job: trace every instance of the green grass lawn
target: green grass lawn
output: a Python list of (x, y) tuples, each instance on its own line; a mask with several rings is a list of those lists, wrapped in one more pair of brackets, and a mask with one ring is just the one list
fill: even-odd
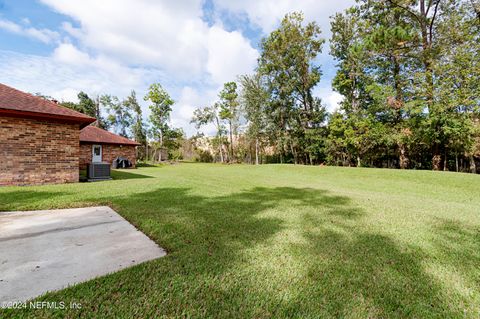
[(29, 316), (147, 318), (159, 317), (276, 318), (289, 317), (316, 318), (335, 317), (358, 318), (478, 318), (480, 314), (480, 176), (454, 173), (282, 165), (248, 166), (242, 165), (180, 164), (114, 172), (114, 181), (49, 186), (0, 188), (0, 211), (77, 207), (93, 205), (109, 205), (168, 251), (168, 256), (38, 298), (44, 301), (80, 302), (84, 307), (80, 310), (11, 310), (0, 312), (0, 317)]

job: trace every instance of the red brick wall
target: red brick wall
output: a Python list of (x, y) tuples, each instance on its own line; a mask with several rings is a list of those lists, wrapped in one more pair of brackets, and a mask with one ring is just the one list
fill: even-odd
[(79, 158), (79, 165), (80, 169), (86, 169), (87, 164), (91, 162), (92, 158), (92, 145), (90, 144), (85, 144), (81, 143), (80, 145)]
[(79, 162), (78, 156), (79, 152), (79, 125), (9, 117), (0, 117), (0, 185), (29, 185), (55, 183), (78, 182), (79, 178), (78, 166)]
[[(120, 156), (125, 157), (132, 162), (133, 168), (135, 167), (136, 163), (136, 150), (135, 146), (124, 146), (108, 144), (102, 144), (102, 161), (112, 164), (114, 159)], [(88, 143), (81, 143), (80, 148), (80, 169), (86, 169), (87, 164), (91, 163), (92, 159), (92, 144)]]

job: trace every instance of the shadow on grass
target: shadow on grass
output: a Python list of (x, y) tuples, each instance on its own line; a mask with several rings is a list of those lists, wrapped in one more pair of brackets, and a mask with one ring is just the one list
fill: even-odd
[(392, 239), (361, 224), (366, 213), (354, 205), (348, 197), (335, 196), (324, 190), (284, 187), (271, 188), (258, 187), (252, 189), (219, 196), (199, 195), (187, 188), (160, 188), (147, 192), (111, 198), (112, 206), (126, 218), (167, 250), (167, 257), (150, 262), (55, 293), (50, 293), (38, 299), (46, 301), (80, 302), (83, 310), (41, 310), (24, 313), (33, 316), (99, 317), (107, 314), (114, 317), (249, 317), (312, 317), (372, 317), (376, 318), (397, 317), (456, 317), (464, 314), (448, 301), (441, 286), (424, 270), (422, 263), (424, 256), (421, 251), (401, 246)]
[(28, 205), (35, 202), (42, 202), (40, 201), (51, 199), (51, 198), (70, 194), (69, 193), (63, 192), (57, 192), (34, 190), (36, 191), (24, 190), (16, 190), (12, 191), (4, 192), (0, 193), (0, 212), (5, 211), (16, 210), (20, 210), (17, 208), (21, 208), (25, 205)]
[[(302, 230), (307, 243), (291, 244), (291, 253), (307, 268), (305, 282), (316, 283), (299, 287), (302, 298), (291, 298), (285, 304), (286, 308), (282, 313), (290, 313), (304, 318), (315, 312), (321, 317), (405, 318), (477, 318), (480, 314), (478, 307), (478, 295), (458, 291), (448, 279), (449, 273), (455, 278), (462, 278), (462, 285), (466, 291), (478, 291), (480, 256), (480, 229), (450, 220), (440, 220), (431, 232), (433, 238), (431, 245), (436, 249), (425, 251), (416, 246), (403, 245), (387, 235), (361, 227), (357, 217), (362, 216), (361, 210), (352, 215), (349, 208), (334, 212), (335, 219), (326, 220), (320, 216), (304, 215)], [(433, 265), (440, 265), (448, 267), (437, 272), (435, 277), (427, 270), (426, 263)], [(306, 295), (310, 297), (310, 303), (302, 299)], [(445, 281), (438, 281), (442, 276), (446, 276)]]
[(464, 281), (476, 289), (480, 289), (480, 274), (479, 270), (480, 260), (480, 227), (466, 224), (455, 220), (437, 219), (436, 224), (432, 232), (434, 235), (434, 246), (441, 255), (442, 264), (446, 266), (455, 268)]
[[(347, 227), (342, 231), (334, 230), (332, 225), (323, 225), (320, 234), (318, 231), (305, 233), (308, 244), (292, 247), (292, 251), (297, 252), (297, 257), (307, 265), (306, 281), (316, 283), (300, 288), (303, 295), (308, 295), (313, 302), (306, 303), (300, 298), (287, 301), (289, 311), (300, 316), (307, 316), (316, 311), (322, 317), (327, 317), (396, 318), (452, 318), (464, 315), (462, 308), (451, 302), (442, 285), (433, 277), (425, 271), (423, 262), (425, 258), (419, 249), (399, 246), (395, 241), (384, 235), (366, 232)], [(309, 258), (316, 258), (320, 262), (312, 263)]]
[(124, 170), (116, 169), (111, 171), (111, 175), (113, 180), (122, 180), (131, 179), (135, 179), (154, 178), (151, 176), (145, 175), (132, 172), (132, 170)]
[(127, 219), (171, 251), (182, 249), (185, 245), (190, 246), (219, 247), (218, 251), (236, 253), (231, 247), (237, 246), (240, 248), (264, 241), (283, 228), (281, 218), (263, 217), (258, 215), (269, 209), (274, 209), (284, 204), (296, 206), (300, 209), (305, 206), (331, 205), (337, 207), (338, 211), (347, 214), (353, 214), (352, 210), (342, 207), (348, 204), (348, 198), (344, 197), (328, 195), (326, 191), (309, 189), (301, 189), (285, 187), (273, 188), (258, 188), (222, 196), (208, 197), (197, 195), (185, 188), (161, 188), (151, 192), (136, 194), (123, 198), (117, 198), (112, 201)]
[(155, 164), (149, 163), (137, 162), (136, 165), (137, 169), (139, 167), (160, 167), (163, 165), (161, 164)]

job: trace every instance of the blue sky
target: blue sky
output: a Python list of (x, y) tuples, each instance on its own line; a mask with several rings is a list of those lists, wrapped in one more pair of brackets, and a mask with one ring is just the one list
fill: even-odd
[[(281, 18), (287, 13), (293, 11), (303, 11), (307, 21), (315, 20), (320, 26), (326, 39), (329, 35), (329, 16), (352, 5), (354, 0), (321, 1), (307, 0), (184, 0), (180, 1), (136, 0), (84, 0), (80, 1), (48, 0), (31, 1), (23, 0), (0, 0), (0, 82), (28, 92), (40, 92), (60, 100), (75, 101), (77, 92), (82, 90), (93, 96), (106, 93), (125, 98), (133, 88), (141, 99), (144, 95), (150, 83), (159, 82), (168, 90), (176, 102), (172, 113), (171, 124), (184, 129), (189, 136), (197, 132), (189, 123), (193, 109), (213, 103), (219, 90), (224, 82), (235, 80), (238, 75), (251, 73), (257, 61), (259, 41), (278, 25)], [(315, 92), (332, 111), (340, 100), (340, 96), (331, 90), (331, 80), (335, 72), (334, 61), (328, 56), (328, 41), (318, 61), (322, 66), (324, 76)], [(147, 104), (142, 101), (145, 116), (149, 116)], [(206, 127), (203, 131), (209, 134), (213, 128)]]

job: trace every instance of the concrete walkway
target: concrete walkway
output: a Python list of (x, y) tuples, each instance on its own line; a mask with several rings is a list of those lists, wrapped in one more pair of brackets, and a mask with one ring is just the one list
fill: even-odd
[(109, 207), (88, 207), (90, 208), (0, 213), (0, 308), (5, 302), (25, 301), (50, 291), (56, 290), (150, 260), (164, 256), (166, 252)]

